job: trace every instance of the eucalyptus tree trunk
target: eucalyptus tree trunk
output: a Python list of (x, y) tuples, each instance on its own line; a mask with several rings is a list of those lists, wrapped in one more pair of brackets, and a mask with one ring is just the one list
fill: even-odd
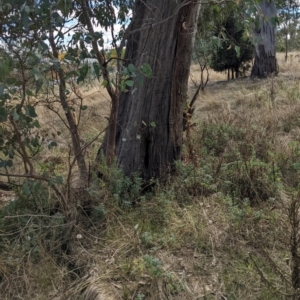
[(260, 5), (259, 27), (254, 29), (255, 49), (255, 58), (253, 67), (251, 73), (251, 77), (260, 77), (262, 78), (272, 74), (277, 74), (276, 46), (276, 22), (275, 18), (277, 14), (276, 5), (276, 0), (263, 0)]
[(152, 78), (144, 78), (143, 84), (139, 85), (136, 80), (131, 91), (121, 94), (119, 103), (118, 122), (116, 137), (116, 149), (117, 163), (123, 170), (125, 175), (131, 175), (135, 172), (146, 180), (162, 176), (173, 168), (175, 161), (180, 158), (182, 144), (183, 124), (183, 111), (187, 98), (187, 87), (193, 44), (200, 5), (198, 0), (187, 1), (183, 0), (178, 1), (172, 0), (137, 0), (133, 12), (133, 18), (129, 30), (127, 41), (125, 58), (126, 64), (133, 64), (137, 69), (147, 62), (151, 66), (153, 74)]

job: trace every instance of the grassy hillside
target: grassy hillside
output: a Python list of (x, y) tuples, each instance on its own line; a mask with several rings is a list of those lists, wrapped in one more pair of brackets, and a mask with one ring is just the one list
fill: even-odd
[[(129, 182), (116, 168), (107, 168), (103, 162), (100, 167), (106, 179), (95, 179), (84, 195), (77, 195), (74, 188), (71, 201), (85, 198), (93, 203), (89, 211), (82, 212), (76, 222), (67, 222), (59, 212), (51, 211), (55, 197), (46, 190), (36, 190), (29, 198), (17, 192), (10, 195), (3, 192), (0, 216), (0, 299), (82, 299), (91, 300), (194, 299), (245, 299), (249, 300), (300, 299), (297, 289), (300, 285), (300, 235), (299, 195), (300, 169), (300, 59), (298, 53), (291, 53), (287, 64), (279, 53), (280, 76), (263, 80), (244, 78), (232, 81), (226, 81), (228, 75), (211, 72), (209, 82), (205, 90), (200, 94), (190, 130), (185, 142), (182, 160), (177, 163), (177, 172), (162, 182), (158, 181), (150, 187), (143, 187), (139, 178)], [(92, 165), (101, 137), (97, 137), (98, 132), (104, 129), (109, 106), (108, 98), (104, 91), (93, 86), (80, 90), (84, 104), (88, 106), (82, 115), (80, 131), (86, 142), (96, 140), (87, 149), (86, 155)], [(41, 168), (55, 168), (57, 174), (64, 174), (68, 163), (68, 137), (57, 117), (44, 113), (42, 102), (38, 110), (43, 116), (43, 129), (50, 133), (60, 131), (61, 135), (55, 137), (59, 145), (55, 149), (42, 151), (36, 159), (40, 161)], [(192, 66), (193, 79), (197, 80), (197, 66)], [(190, 98), (196, 89), (190, 81)], [(76, 186), (76, 169), (72, 184)]]

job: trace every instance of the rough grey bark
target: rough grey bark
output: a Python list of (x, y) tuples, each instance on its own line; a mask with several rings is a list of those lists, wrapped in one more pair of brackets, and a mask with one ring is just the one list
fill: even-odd
[(152, 79), (145, 79), (141, 87), (136, 81), (134, 86), (137, 90), (121, 94), (119, 106), (118, 123), (116, 138), (116, 149), (117, 163), (123, 170), (125, 175), (131, 175), (135, 171), (146, 180), (159, 177), (172, 169), (175, 161), (179, 159), (182, 145), (183, 121), (183, 111), (187, 96), (187, 87), (193, 44), (200, 5), (196, 0), (189, 1), (159, 0), (136, 0), (133, 17), (127, 41), (125, 59), (129, 63), (134, 64), (137, 68), (147, 63), (151, 66), (153, 73)]
[(253, 67), (251, 73), (251, 77), (266, 77), (271, 74), (277, 74), (276, 46), (276, 31), (275, 18), (277, 14), (276, 5), (276, 0), (263, 0), (260, 5), (259, 28), (254, 29), (255, 51), (255, 58)]

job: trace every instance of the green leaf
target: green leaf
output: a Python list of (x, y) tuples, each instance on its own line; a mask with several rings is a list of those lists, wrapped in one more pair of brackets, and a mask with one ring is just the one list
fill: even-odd
[(42, 79), (38, 79), (37, 81), (36, 79), (36, 91), (35, 89), (36, 96), (40, 90), (41, 89), (43, 84), (43, 80)]
[(100, 77), (100, 68), (99, 63), (94, 62), (93, 65), (94, 70), (97, 78), (98, 80)]
[(42, 74), (40, 72), (37, 68), (33, 68), (31, 72), (35, 77), (36, 82), (37, 81), (41, 78)]
[(146, 63), (142, 65), (141, 70), (144, 75), (149, 78), (152, 77), (152, 70), (149, 64), (147, 63)]
[(79, 84), (79, 83), (84, 81), (84, 77), (80, 75), (77, 79), (77, 84)]
[[(28, 26), (29, 20), (28, 13), (26, 9), (23, 9), (21, 12), (21, 20), (24, 28), (27, 28)], [(29, 6), (25, 6), (25, 8), (27, 7)]]
[(26, 5), (26, 6), (23, 7), (23, 10), (27, 12), (29, 15), (30, 11), (30, 7)]
[(39, 46), (43, 52), (46, 52), (47, 51), (49, 47), (48, 46), (45, 42), (41, 41), (40, 40)]
[(32, 127), (39, 128), (40, 128), (40, 124), (39, 124), (38, 120), (34, 120), (32, 123)]
[(41, 40), (47, 40), (48, 39), (47, 35), (43, 33), (41, 37)]
[(29, 96), (34, 96), (33, 92), (30, 90), (26, 90), (26, 94)]
[(4, 160), (0, 161), (0, 168), (12, 167), (13, 163), (12, 160)]
[(93, 35), (95, 40), (101, 39), (103, 35), (101, 32), (94, 32), (94, 34)]
[(63, 177), (61, 176), (56, 176), (55, 180), (57, 184), (61, 185), (62, 183), (63, 185)]
[(130, 75), (128, 69), (129, 68), (123, 67), (122, 70), (122, 74), (125, 78), (126, 77)]
[(33, 118), (37, 117), (37, 115), (35, 111), (35, 108), (32, 106), (28, 105), (27, 107), (26, 105), (26, 111), (27, 115), (28, 115)]
[(102, 84), (104, 88), (105, 87), (108, 85), (108, 81), (107, 80), (103, 80)]
[(156, 124), (153, 120), (150, 124), (151, 127), (155, 128), (156, 126)]
[(19, 120), (19, 116), (16, 111), (14, 111), (13, 116), (14, 121), (18, 121)]
[(120, 83), (120, 87), (121, 91), (124, 91), (122, 92), (126, 91), (126, 86), (125, 81), (121, 81)]
[(280, 24), (280, 18), (276, 16), (275, 17), (271, 17), (270, 19), (273, 26), (276, 26)]
[(88, 34), (87, 34), (84, 39), (85, 42), (89, 44), (94, 40), (92, 39), (94, 39), (92, 35)]
[(57, 143), (55, 141), (51, 141), (48, 145), (48, 148), (49, 150), (53, 148), (53, 147), (57, 147)]
[(33, 128), (31, 126), (31, 124), (33, 120), (32, 118), (27, 115), (26, 114), (25, 119), (26, 123), (28, 124), (29, 128)]
[(135, 73), (135, 66), (133, 64), (129, 64), (127, 68), (130, 73)]
[(80, 75), (84, 75), (84, 76), (88, 73), (89, 65), (87, 63), (83, 63), (85, 64), (80, 68), (79, 67), (79, 71)]
[(35, 139), (31, 140), (31, 146), (35, 148), (40, 146), (39, 140), (37, 138), (33, 138)]
[(82, 110), (87, 110), (88, 106), (87, 105), (83, 105), (79, 108)]
[(27, 185), (23, 185), (23, 194), (24, 192), (25, 196), (29, 196), (31, 193), (30, 187)]
[(73, 56), (76, 56), (76, 53), (73, 53), (73, 49), (69, 49), (71, 50), (67, 50), (71, 52), (72, 53), (66, 53), (65, 57), (64, 55), (64, 60), (71, 61), (75, 61), (75, 57)]
[(238, 59), (240, 56), (240, 47), (236, 45), (235, 44), (235, 49)]
[(40, 181), (36, 181), (33, 186), (33, 191), (36, 192), (37, 192), (42, 189), (42, 183)]
[(125, 83), (127, 86), (132, 87), (134, 85), (134, 81), (132, 80), (126, 80)]
[(52, 186), (55, 182), (55, 181), (52, 177), (48, 182), (48, 186)]

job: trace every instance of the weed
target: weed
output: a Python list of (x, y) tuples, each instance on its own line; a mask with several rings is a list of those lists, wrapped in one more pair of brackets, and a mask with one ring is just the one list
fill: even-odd
[(141, 293), (138, 293), (135, 299), (136, 300), (144, 300), (145, 299), (145, 295)]
[(108, 188), (116, 203), (129, 207), (140, 199), (142, 187), (142, 181), (138, 174), (132, 174), (131, 178), (127, 177), (123, 175), (121, 170), (113, 163), (112, 165), (108, 166), (105, 161), (104, 157), (102, 156), (98, 165), (97, 168), (101, 178), (93, 183), (94, 186), (90, 190), (97, 189), (95, 185), (99, 185), (103, 188)]

